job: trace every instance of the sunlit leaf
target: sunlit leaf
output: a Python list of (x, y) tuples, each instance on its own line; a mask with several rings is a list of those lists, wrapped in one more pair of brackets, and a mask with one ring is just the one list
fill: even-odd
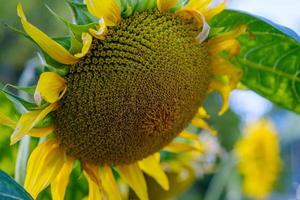
[(214, 28), (225, 27), (221, 30), (224, 32), (229, 30), (236, 26), (244, 24), (248, 26), (248, 32), (239, 37), (241, 48), (240, 55), (232, 59), (232, 63), (241, 68), (244, 73), (242, 83), (251, 89), (275, 103), (283, 107), (294, 111), (300, 113), (300, 49), (299, 36), (290, 29), (274, 24), (269, 21), (249, 14), (231, 10), (226, 10), (212, 20), (211, 25)]

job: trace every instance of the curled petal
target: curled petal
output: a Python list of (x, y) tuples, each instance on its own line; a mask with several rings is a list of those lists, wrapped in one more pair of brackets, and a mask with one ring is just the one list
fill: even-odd
[(178, 3), (178, 0), (157, 0), (157, 6), (160, 12), (166, 12), (168, 11)]
[(98, 39), (103, 40), (105, 39), (105, 36), (107, 32), (107, 27), (105, 23), (104, 19), (103, 17), (99, 19), (99, 26), (98, 24), (97, 30), (91, 29), (89, 29), (90, 34), (94, 37)]
[(214, 80), (215, 81), (212, 81), (209, 87), (211, 91), (218, 91), (222, 97), (223, 101), (223, 104), (221, 109), (219, 113), (219, 115), (221, 115), (225, 113), (228, 110), (229, 106), (229, 99), (230, 93), (232, 89), (229, 85), (223, 84), (222, 82)]
[(162, 186), (164, 190), (169, 190), (169, 182), (167, 177), (160, 165), (160, 154), (158, 153), (154, 154), (156, 155), (152, 155), (138, 162), (139, 167), (147, 174), (152, 177)]
[(80, 58), (85, 56), (88, 52), (91, 46), (92, 42), (92, 36), (88, 33), (84, 33), (86, 32), (82, 33), (82, 37), (83, 45), (82, 49), (80, 53), (75, 54), (75, 58), (76, 57)]
[(120, 7), (116, 1), (117, 0), (86, 0), (87, 7), (89, 12), (95, 16), (100, 19), (101, 18), (103, 17), (108, 27), (109, 26), (116, 26), (121, 20), (121, 14)]
[(138, 197), (142, 200), (148, 200), (148, 197), (147, 188), (143, 173), (142, 172), (138, 166), (137, 164), (130, 164), (132, 165), (128, 165), (118, 166), (117, 168), (119, 173), (122, 178), (134, 191)]
[(31, 129), (41, 120), (48, 115), (51, 111), (55, 110), (58, 106), (57, 102), (53, 104), (51, 104), (43, 110), (39, 111), (33, 111), (23, 114), (17, 123), (16, 127), (11, 137), (11, 145), (16, 143), (17, 142), (25, 135), (30, 132)]
[(69, 52), (62, 46), (53, 40), (48, 36), (36, 27), (34, 26), (29, 22), (27, 20), (25, 15), (21, 4), (19, 3), (17, 7), (17, 13), (21, 20), (21, 22), (25, 31), (41, 48), (44, 51), (57, 61), (64, 64), (73, 64), (79, 61), (78, 60), (78, 59)]
[(43, 143), (38, 146), (32, 153), (28, 161), (27, 170), (24, 187), (32, 196), (35, 200), (37, 198), (38, 194), (50, 184), (51, 184), (61, 170), (63, 166), (65, 158), (65, 153), (62, 148), (60, 148), (58, 144), (55, 140), (51, 140)]
[[(41, 75), (38, 82), (35, 94), (35, 100), (36, 100), (42, 99), (39, 97), (41, 97), (47, 101), (47, 102), (52, 103), (56, 102), (62, 98), (65, 93), (67, 89), (67, 85), (65, 79), (53, 72), (45, 72), (41, 74)], [(36, 103), (40, 104), (40, 101)]]

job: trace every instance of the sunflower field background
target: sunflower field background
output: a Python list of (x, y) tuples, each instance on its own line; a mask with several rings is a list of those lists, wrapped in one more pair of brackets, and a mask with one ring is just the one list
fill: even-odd
[[(171, 173), (167, 174), (170, 182), (170, 190), (166, 192), (160, 188), (154, 181), (147, 177), (148, 191), (150, 200), (170, 199), (191, 200), (246, 200), (251, 199), (296, 200), (300, 199), (300, 116), (299, 99), (294, 99), (284, 90), (282, 96), (276, 94), (272, 96), (253, 81), (254, 78), (260, 79), (263, 84), (277, 84), (267, 72), (247, 77), (248, 85), (242, 84), (231, 93), (229, 110), (222, 116), (218, 115), (222, 102), (220, 96), (214, 93), (207, 98), (205, 102), (206, 109), (210, 116), (207, 120), (212, 128), (216, 130), (217, 136), (206, 130), (191, 129), (199, 134), (205, 150), (197, 157), (193, 154), (176, 158), (181, 162), (172, 164), (168, 163), (169, 155), (161, 155), (165, 160), (166, 164), (178, 169)], [(30, 40), (13, 31), (11, 27), (22, 28), (16, 13), (17, 2), (22, 3), (31, 22), (52, 37), (56, 37), (68, 34), (68, 29), (60, 22), (55, 19), (45, 4), (59, 15), (72, 21), (72, 12), (66, 1), (58, 0), (14, 0), (8, 1), (0, 0), (0, 88), (9, 87), (16, 93), (16, 88), (6, 84), (28, 86), (36, 83), (41, 72), (39, 55), (37, 55), (38, 49)], [(28, 195), (16, 182), (23, 184), (25, 177), (24, 172), (29, 154), (41, 141), (35, 138), (30, 140), (29, 149), (21, 151), (24, 141), (12, 146), (10, 144), (11, 128), (4, 126), (0, 123), (0, 200), (11, 199), (13, 195)], [(300, 34), (300, 1), (296, 0), (230, 0), (227, 7), (248, 12), (292, 29), (295, 33), (282, 27), (278, 27), (290, 36), (291, 41), (278, 36), (278, 40), (300, 51), (300, 38), (296, 33)], [(88, 184), (81, 173), (80, 163), (76, 161), (71, 174), (65, 199), (82, 199), (88, 196)], [(7, 100), (5, 93), (0, 92), (0, 111), (12, 119), (17, 120), (20, 114), (13, 104)], [(213, 25), (224, 24), (234, 26), (235, 22), (230, 19), (221, 21), (228, 15), (235, 15), (230, 11), (224, 11), (211, 20)], [(277, 34), (270, 30), (262, 28), (261, 33), (264, 34), (261, 41), (262, 45), (270, 43), (267, 38)], [(39, 195), (38, 200), (51, 199), (51, 192), (49, 187)], [(298, 70), (296, 74), (289, 73), (296, 84), (300, 84)], [(130, 189), (124, 192), (132, 199), (137, 198)], [(279, 47), (274, 46), (264, 52), (272, 55), (272, 50), (277, 51)], [(257, 174), (257, 168), (264, 172), (265, 176)], [(241, 20), (249, 22), (246, 16), (241, 16)], [(11, 196), (1, 196), (7, 190)], [(236, 59), (236, 64), (240, 64), (244, 61)], [(15, 182), (4, 174), (14, 177)], [(279, 52), (284, 56), (289, 56), (284, 52)], [(27, 94), (21, 91), (20, 95), (26, 96)], [(245, 135), (257, 135), (249, 138)], [(300, 64), (299, 59), (297, 64), (298, 68)], [(287, 88), (295, 86), (292, 84)], [(261, 27), (258, 22), (257, 27)], [(261, 158), (262, 153), (265, 157)]]

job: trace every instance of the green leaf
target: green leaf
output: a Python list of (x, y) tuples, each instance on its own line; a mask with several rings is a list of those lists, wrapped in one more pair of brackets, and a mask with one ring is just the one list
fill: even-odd
[(242, 83), (251, 89), (275, 103), (283, 107), (291, 110), (300, 113), (300, 49), (299, 36), (291, 30), (261, 18), (242, 12), (230, 10), (225, 10), (211, 21), (211, 26), (214, 28), (223, 28), (224, 32), (243, 24), (248, 26), (248, 32), (238, 37), (241, 45), (241, 51), (239, 55), (230, 60), (235, 65), (243, 70), (244, 74), (242, 79)]
[(0, 199), (7, 200), (33, 200), (33, 198), (18, 184), (9, 176), (1, 170), (0, 171)]
[(87, 9), (86, 5), (82, 3), (78, 3), (73, 1), (69, 1), (71, 2), (68, 2), (73, 11), (75, 18), (76, 23), (80, 25), (84, 25), (92, 23), (97, 22), (97, 19), (90, 14)]

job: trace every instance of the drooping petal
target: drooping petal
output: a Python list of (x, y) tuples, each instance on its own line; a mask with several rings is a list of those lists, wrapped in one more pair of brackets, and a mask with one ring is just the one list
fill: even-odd
[(66, 50), (65, 48), (53, 40), (48, 36), (36, 27), (34, 26), (29, 22), (27, 20), (25, 15), (21, 4), (19, 3), (17, 7), (17, 12), (19, 17), (20, 17), (22, 25), (25, 31), (41, 48), (42, 49), (54, 59), (59, 62), (65, 64), (72, 64), (77, 63), (79, 59)]
[(187, 131), (182, 131), (179, 135), (179, 137), (187, 139), (196, 140), (198, 140), (199, 139), (197, 134), (192, 133)]
[(191, 121), (191, 124), (197, 127), (197, 128), (204, 129), (208, 130), (208, 131), (214, 135), (218, 134), (217, 133), (216, 130), (215, 130), (209, 126), (207, 122), (206, 123), (203, 119), (196, 117)]
[(29, 135), (33, 137), (45, 137), (50, 134), (53, 133), (54, 129), (54, 126), (48, 126), (50, 127), (40, 128), (34, 128), (29, 131), (28, 134)]
[(166, 12), (168, 11), (178, 3), (178, 0), (157, 0), (157, 6), (160, 12)]
[(137, 164), (133, 164), (129, 165), (117, 166), (118, 172), (119, 172), (122, 179), (131, 187), (138, 197), (142, 200), (148, 200), (148, 197), (147, 188), (143, 173), (142, 172), (138, 166)]
[(101, 181), (99, 171), (99, 166), (87, 163), (88, 162), (84, 162), (83, 165), (84, 170), (92, 181), (93, 181), (99, 186), (103, 185), (101, 183)]
[(91, 28), (89, 30), (90, 34), (94, 37), (98, 39), (103, 40), (105, 39), (105, 36), (108, 30), (105, 22), (103, 17), (102, 16), (99, 20), (99, 24), (97, 28), (97, 30), (95, 30)]
[(91, 179), (89, 175), (86, 174), (87, 180), (88, 182), (89, 192), (87, 200), (102, 200), (103, 198), (103, 194), (101, 190), (97, 184), (98, 183), (96, 183)]
[(58, 174), (62, 168), (65, 160), (65, 153), (62, 148), (59, 147), (57, 141), (53, 140), (49, 140), (39, 145), (32, 153), (28, 161), (27, 170), (24, 187), (32, 196), (35, 200), (37, 198), (38, 194), (50, 184), (51, 184)]
[(92, 36), (88, 33), (84, 32), (83, 34), (82, 32), (82, 38), (83, 46), (81, 52), (74, 55), (75, 57), (80, 58), (85, 56), (88, 52), (91, 46), (92, 42)]
[(219, 92), (222, 97), (223, 101), (223, 102), (220, 112), (219, 110), (219, 115), (221, 115), (225, 113), (228, 110), (229, 106), (229, 99), (230, 93), (232, 89), (229, 85), (224, 84), (219, 81), (215, 80), (213, 80), (210, 84), (209, 88), (210, 88), (211, 91), (215, 90)]
[(204, 150), (200, 147), (199, 147), (198, 143), (194, 144), (190, 144), (174, 142), (175, 143), (171, 143), (162, 150), (174, 153), (182, 153), (192, 151), (196, 151), (201, 152)]
[(120, 200), (122, 199), (121, 194), (118, 187), (114, 177), (111, 169), (109, 166), (105, 165), (101, 171), (100, 169), (100, 176), (103, 184), (103, 188), (108, 199), (116, 200)]
[(99, 170), (99, 166), (91, 164), (85, 162), (84, 164), (83, 162), (83, 167), (88, 181), (89, 187), (89, 191), (88, 200), (99, 200), (104, 199), (105, 195), (101, 180)]
[(210, 117), (205, 108), (204, 107), (200, 107), (198, 110), (197, 116), (198, 114), (200, 118), (210, 118)]
[(7, 126), (11, 128), (15, 128), (17, 123), (13, 120), (6, 116), (4, 113), (0, 112), (0, 125), (2, 125)]
[(138, 162), (139, 167), (147, 174), (152, 177), (162, 186), (164, 190), (169, 190), (169, 182), (167, 177), (160, 165), (160, 154), (158, 153), (154, 154), (156, 155), (152, 155)]
[(227, 76), (229, 80), (229, 85), (232, 89), (236, 88), (237, 85), (240, 81), (242, 77), (243, 73), (244, 72), (240, 69), (232, 65), (231, 63), (224, 59), (220, 58), (217, 58), (212, 60), (212, 71), (213, 75), (218, 76)]
[(121, 20), (121, 14), (120, 7), (116, 1), (117, 0), (86, 0), (87, 7), (89, 12), (98, 18), (100, 18), (99, 19), (103, 17), (105, 22), (107, 25), (108, 26), (116, 26)]
[(17, 142), (25, 135), (41, 120), (45, 117), (52, 111), (56, 109), (58, 106), (57, 102), (53, 104), (50, 104), (49, 106), (44, 109), (40, 111), (31, 111), (26, 113), (22, 115), (17, 124), (16, 128), (11, 136), (11, 145), (16, 143)]
[[(37, 97), (40, 96), (45, 100), (50, 103), (52, 103), (56, 102), (62, 98), (65, 93), (67, 89), (67, 85), (65, 79), (53, 72), (45, 72), (40, 75), (35, 94), (35, 100), (38, 101), (42, 98)], [(41, 102), (37, 102), (38, 105)]]
[(64, 200), (65, 194), (66, 189), (69, 181), (69, 177), (72, 171), (74, 158), (69, 157), (65, 163), (57, 176), (54, 180), (51, 185), (51, 189), (52, 199), (55, 200)]

